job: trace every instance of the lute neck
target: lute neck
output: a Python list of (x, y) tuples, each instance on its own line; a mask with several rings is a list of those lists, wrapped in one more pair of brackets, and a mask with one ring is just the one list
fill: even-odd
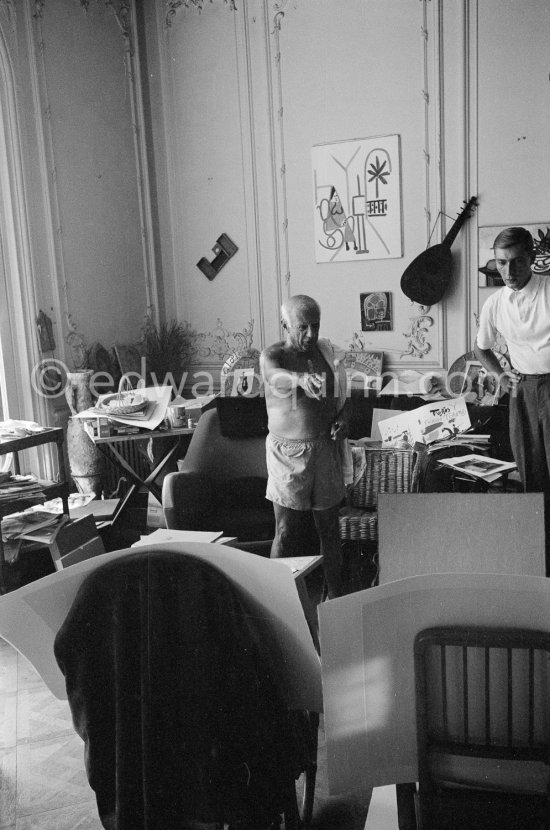
[(457, 235), (465, 221), (471, 214), (472, 210), (477, 204), (477, 197), (472, 197), (465, 206), (446, 235), (442, 244), (451, 247)]

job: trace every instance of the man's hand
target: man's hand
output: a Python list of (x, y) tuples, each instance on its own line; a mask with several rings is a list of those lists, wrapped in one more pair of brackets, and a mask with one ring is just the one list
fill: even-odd
[(331, 438), (334, 440), (342, 440), (348, 437), (348, 425), (346, 421), (342, 420), (335, 420), (331, 426)]
[(299, 375), (299, 384), (304, 390), (308, 396), (320, 400), (323, 396), (325, 381), (324, 375), (317, 373), (303, 373)]
[(520, 374), (516, 370), (512, 369), (502, 373), (499, 378), (500, 388), (503, 393), (509, 392), (508, 393), (513, 396), (516, 394), (516, 389), (520, 379)]

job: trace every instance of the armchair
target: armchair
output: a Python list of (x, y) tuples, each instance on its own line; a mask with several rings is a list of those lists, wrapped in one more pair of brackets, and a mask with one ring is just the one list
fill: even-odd
[(166, 476), (163, 483), (162, 504), (168, 529), (223, 530), (225, 535), (237, 537), (241, 541), (271, 541), (274, 534), (274, 515), (271, 503), (265, 499), (267, 472), (265, 457), (265, 438), (258, 435), (246, 438), (230, 438), (222, 435), (217, 411), (213, 409), (203, 413), (199, 421), (185, 457), (180, 465), (180, 471)]
[[(273, 506), (265, 497), (267, 470), (265, 455), (265, 436), (255, 429), (250, 437), (229, 437), (238, 434), (235, 430), (223, 429), (218, 411), (213, 409), (203, 413), (199, 421), (185, 457), (180, 464), (180, 472), (168, 474), (163, 483), (162, 502), (167, 528), (184, 530), (222, 530), (224, 535), (238, 537), (235, 546), (268, 556), (275, 529)], [(306, 528), (302, 545), (304, 556), (318, 553), (318, 538), (311, 516), (311, 525)]]

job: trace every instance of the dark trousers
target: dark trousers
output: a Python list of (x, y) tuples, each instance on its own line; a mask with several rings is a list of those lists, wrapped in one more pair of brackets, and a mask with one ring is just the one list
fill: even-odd
[(543, 492), (550, 497), (550, 375), (523, 376), (510, 400), (510, 439), (513, 454), (525, 492)]
[(522, 376), (514, 395), (510, 397), (510, 440), (513, 454), (525, 492), (544, 492), (546, 567), (546, 575), (550, 577), (550, 374), (541, 376)]

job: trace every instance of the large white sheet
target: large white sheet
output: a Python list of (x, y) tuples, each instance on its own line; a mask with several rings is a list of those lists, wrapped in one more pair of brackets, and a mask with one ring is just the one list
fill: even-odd
[[(175, 542), (140, 547), (139, 551), (179, 550), (182, 554), (207, 560), (227, 576), (254, 607), (254, 616), (264, 630), (266, 648), (276, 661), (278, 679), (290, 707), (318, 711), (322, 709), (320, 661), (314, 647), (290, 568), (276, 561), (219, 544)], [(102, 565), (121, 557), (137, 553), (131, 548), (98, 556), (36, 581), (0, 598), (0, 635), (29, 660), (55, 696), (61, 699), (66, 699), (65, 682), (55, 660), (53, 649), (55, 636), (65, 618), (79, 587), (87, 575)]]

